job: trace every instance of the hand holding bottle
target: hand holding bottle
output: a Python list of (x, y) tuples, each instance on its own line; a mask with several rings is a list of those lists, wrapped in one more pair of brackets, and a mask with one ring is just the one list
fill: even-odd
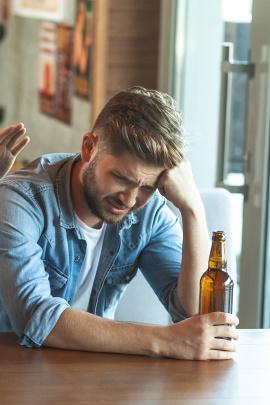
[(17, 156), (21, 151), (29, 142), (29, 137), (27, 136), (22, 139), (23, 140), (18, 141), (21, 136), (25, 134), (26, 130), (23, 124), (17, 124), (19, 125), (14, 125), (6, 128), (0, 132), (0, 178), (4, 176), (11, 168)]
[(176, 324), (165, 327), (165, 334), (166, 336), (164, 340), (166, 343), (161, 353), (163, 356), (189, 360), (216, 360), (229, 359), (233, 358), (234, 354), (237, 350), (238, 332), (236, 328), (231, 326), (237, 326), (239, 321), (236, 316), (222, 312), (212, 312), (212, 313), (201, 315), (197, 315)]

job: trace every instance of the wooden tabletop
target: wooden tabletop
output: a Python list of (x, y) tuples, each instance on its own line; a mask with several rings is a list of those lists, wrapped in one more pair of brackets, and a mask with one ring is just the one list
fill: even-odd
[(104, 404), (119, 405), (241, 405), (270, 405), (270, 330), (239, 330), (240, 334), (239, 349), (234, 360), (212, 361), (187, 361), (139, 356), (98, 353), (90, 353), (46, 348), (36, 349), (30, 349), (17, 344), (15, 335), (11, 333), (0, 333), (0, 405), (21, 404), (30, 405), (34, 404), (43, 405), (47, 404), (58, 405), (100, 405)]

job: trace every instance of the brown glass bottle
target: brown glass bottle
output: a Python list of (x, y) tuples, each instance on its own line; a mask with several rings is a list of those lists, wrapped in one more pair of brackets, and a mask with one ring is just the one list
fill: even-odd
[(212, 236), (212, 245), (209, 258), (208, 268), (201, 277), (200, 284), (199, 315), (218, 311), (232, 313), (233, 297), (233, 291), (234, 283), (230, 275), (227, 271), (226, 240), (226, 234), (222, 231), (215, 231)]

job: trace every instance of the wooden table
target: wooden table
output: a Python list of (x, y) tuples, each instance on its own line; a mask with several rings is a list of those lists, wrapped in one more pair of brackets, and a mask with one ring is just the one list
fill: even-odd
[(9, 333), (0, 333), (0, 405), (20, 404), (85, 405), (100, 405), (104, 404), (119, 405), (177, 405), (181, 404), (190, 405), (270, 405), (270, 330), (239, 330), (240, 334), (239, 350), (234, 360), (212, 361), (183, 361), (170, 359), (139, 356), (98, 353), (89, 353), (45, 348), (39, 349), (31, 349), (20, 346), (16, 342), (16, 335)]

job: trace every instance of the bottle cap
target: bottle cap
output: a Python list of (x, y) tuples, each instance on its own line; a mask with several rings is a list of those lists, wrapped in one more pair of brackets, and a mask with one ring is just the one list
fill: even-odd
[(226, 235), (225, 231), (213, 231), (212, 236), (212, 240), (217, 240), (226, 241)]

